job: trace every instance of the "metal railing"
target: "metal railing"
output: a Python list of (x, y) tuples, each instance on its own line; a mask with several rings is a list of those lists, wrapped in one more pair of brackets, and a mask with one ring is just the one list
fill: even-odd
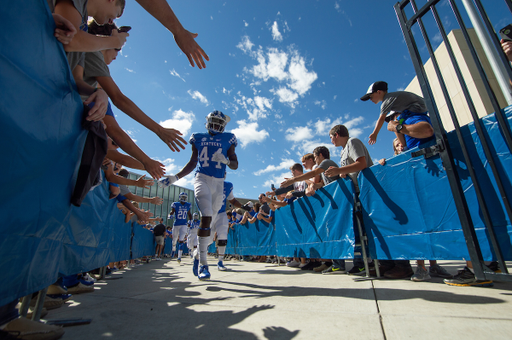
[[(475, 105), (462, 74), (461, 69), (447, 35), (438, 10), (441, 0), (429, 0), (419, 9), (415, 0), (403, 0), (394, 6), (417, 76), (419, 84), (429, 111), (436, 138), (436, 145), (433, 149), (435, 153), (439, 153), (446, 171), (475, 274), (478, 280), (491, 280), (512, 281), (512, 275), (509, 276), (496, 235), (487, 204), (470, 158), (468, 148), (463, 138), (457, 113), (449, 94), (447, 86), (442, 74), (429, 34), (423, 22), (427, 15), (432, 15), (435, 23), (434, 28), (442, 39), (471, 115), (481, 145), (490, 167), (509, 220), (512, 221), (512, 210), (509, 198), (506, 192), (490, 147), (491, 141), (484, 133), (483, 125), (479, 118)], [(435, 74), (448, 109), (465, 162), (473, 183), (480, 209), (492, 248), (503, 273), (495, 273), (485, 266), (469, 209), (456, 168), (453, 156), (433, 93), (433, 89), (430, 82), (413, 31), (413, 27), (418, 29), (428, 52)], [(512, 138), (506, 118), (500, 109), (496, 94), (490, 84), (488, 75), (484, 69), (455, 0), (447, 0), (458, 25), (468, 46), (471, 57), (476, 65), (476, 69), (482, 81), (486, 93), (494, 110), (500, 131), (510, 152), (512, 144)], [(487, 30), (488, 37), (498, 52), (500, 61), (509, 78), (512, 79), (512, 70), (508, 61), (501, 48), (500, 42), (484, 8), (479, 0), (473, 0), (479, 15), (482, 19)], [(512, 4), (511, 0), (504, 0), (508, 6), (512, 12)], [(410, 13), (414, 14), (407, 19), (406, 11)], [(467, 7), (474, 3), (466, 3)]]

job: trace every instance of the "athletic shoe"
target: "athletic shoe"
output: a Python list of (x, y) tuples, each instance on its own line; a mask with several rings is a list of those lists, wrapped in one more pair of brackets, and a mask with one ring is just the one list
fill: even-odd
[[(44, 300), (43, 307), (49, 310), (55, 309), (61, 307), (64, 303), (63, 299), (61, 298), (53, 298), (47, 295)], [(37, 301), (37, 297), (35, 297), (31, 299), (30, 305), (31, 307), (35, 307)]]
[(97, 280), (93, 277), (88, 274), (90, 273), (86, 273), (86, 274), (82, 276), (82, 279), (85, 281), (92, 282), (96, 282)]
[(227, 271), (228, 269), (223, 265), (223, 261), (219, 261), (217, 265), (219, 271)]
[(181, 258), (178, 258), (177, 261), (178, 264), (181, 264)]
[(67, 287), (62, 284), (62, 279), (59, 279), (56, 283), (49, 286), (48, 288), (47, 295), (50, 294), (50, 295), (57, 294), (67, 294)]
[(496, 261), (492, 261), (487, 267), (492, 270), (492, 271), (496, 273), (500, 273), (502, 272), (500, 268), (499, 267), (499, 263)]
[(6, 324), (2, 331), (12, 335), (14, 339), (33, 339), (50, 340), (57, 339), (61, 338), (64, 333), (64, 331), (62, 327), (44, 324), (44, 323), (33, 321), (26, 318), (18, 318), (13, 320)]
[(411, 277), (414, 273), (411, 266), (409, 265), (407, 266), (396, 266), (393, 268), (385, 272), (383, 276), (386, 278), (391, 279), (402, 279)]
[(465, 269), (459, 271), (452, 279), (444, 279), (444, 283), (454, 286), (467, 286), (488, 287), (493, 287), (493, 281), (488, 280), (482, 281), (478, 281), (475, 276), (468, 267), (463, 268)]
[(322, 261), (321, 265), (314, 268), (313, 267), (313, 271), (318, 272), (322, 272), (330, 267), (327, 265), (323, 262)]
[(194, 259), (193, 266), (193, 268), (192, 268), (194, 276), (198, 276), (198, 271), (199, 261), (198, 259)]
[(431, 279), (431, 277), (427, 271), (423, 266), (419, 265), (418, 265), (415, 273), (411, 278), (412, 281), (419, 282), (426, 281)]
[(53, 294), (51, 295), (47, 295), (47, 297), (49, 297), (53, 299), (60, 299), (64, 302), (67, 302), (72, 296), (72, 294)]
[(294, 260), (292, 260), (288, 262), (287, 261), (286, 266), (291, 267), (299, 267), (299, 266), (301, 263)]
[(210, 275), (208, 267), (208, 265), (202, 265), (199, 270), (199, 272), (198, 276), (199, 280), (210, 280), (211, 275)]
[(304, 270), (313, 270), (317, 265), (318, 267), (318, 263), (316, 262), (308, 262), (308, 263), (299, 269)]
[(331, 265), (330, 267), (322, 271), (322, 274), (344, 274), (347, 272), (345, 268), (343, 268), (335, 267)]
[(366, 274), (366, 271), (364, 267), (354, 266), (353, 267), (350, 271), (349, 269), (348, 274), (351, 275), (362, 275)]
[(449, 273), (442, 267), (436, 264), (437, 265), (431, 265), (429, 269), (429, 275), (432, 277), (451, 278), (454, 276)]
[(308, 260), (307, 259), (305, 263), (301, 263), (297, 266), (302, 269), (302, 268), (306, 266), (311, 262)]
[(81, 282), (78, 283), (78, 284), (71, 287), (68, 287), (68, 293), (73, 294), (78, 294), (92, 292), (94, 291), (94, 283), (90, 285), (86, 285)]

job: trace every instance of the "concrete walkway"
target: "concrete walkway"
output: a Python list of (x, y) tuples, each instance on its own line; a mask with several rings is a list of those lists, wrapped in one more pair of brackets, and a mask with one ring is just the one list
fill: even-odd
[[(354, 277), (345, 274), (323, 275), (314, 272), (261, 263), (230, 261), (224, 262), (231, 271), (221, 272), (211, 265), (212, 281), (200, 282), (192, 273), (191, 259), (186, 258), (180, 267), (175, 260), (164, 259), (112, 274), (123, 279), (98, 281), (94, 293), (76, 295), (65, 306), (49, 312), (45, 319), (78, 318), (93, 318), (92, 324), (67, 327), (63, 339), (85, 340), (100, 339), (294, 339), (512, 339), (512, 284), (498, 283), (492, 288), (454, 287), (443, 284), (441, 279), (434, 279), (430, 282), (416, 283), (409, 280), (383, 280), (355, 281)], [(452, 273), (463, 267), (463, 262), (439, 262)]]

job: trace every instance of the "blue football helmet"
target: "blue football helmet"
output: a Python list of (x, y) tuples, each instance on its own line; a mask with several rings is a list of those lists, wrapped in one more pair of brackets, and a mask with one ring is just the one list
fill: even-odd
[(187, 193), (183, 192), (182, 191), (179, 195), (179, 201), (182, 202), (186, 202), (188, 200), (188, 196)]
[(230, 117), (224, 114), (220, 111), (215, 110), (208, 114), (206, 118), (206, 125), (205, 125), (207, 129), (211, 134), (215, 134), (224, 132), (225, 127), (228, 122), (230, 121)]
[(198, 213), (194, 213), (193, 216), (193, 220), (199, 220), (199, 214)]

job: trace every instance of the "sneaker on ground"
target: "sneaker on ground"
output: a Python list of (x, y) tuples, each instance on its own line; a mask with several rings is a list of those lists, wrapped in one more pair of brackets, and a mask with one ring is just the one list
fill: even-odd
[(227, 271), (228, 269), (223, 265), (223, 261), (219, 261), (217, 265), (219, 271)]
[[(47, 295), (44, 300), (43, 307), (49, 310), (55, 309), (60, 307), (64, 304), (64, 300), (61, 298), (53, 298)], [(37, 297), (35, 297), (31, 300), (30, 305), (31, 307), (35, 307), (37, 301)]]
[(198, 275), (199, 260), (198, 259), (194, 259), (193, 264), (193, 268), (192, 268), (194, 276), (198, 276)]
[(177, 261), (178, 264), (181, 264), (181, 258), (178, 258)]
[(292, 260), (288, 262), (287, 261), (286, 266), (291, 267), (298, 267), (301, 263), (294, 260)]
[(68, 287), (68, 293), (73, 294), (77, 294), (93, 292), (94, 290), (94, 284), (88, 285), (86, 285), (81, 282), (78, 283), (78, 284), (71, 287)]
[(444, 279), (444, 283), (455, 286), (467, 286), (488, 287), (492, 287), (494, 282), (489, 280), (483, 281), (478, 281), (475, 276), (467, 266), (462, 270), (458, 271), (458, 273), (450, 279)]
[(344, 274), (347, 272), (345, 268), (341, 268), (337, 267), (331, 265), (331, 266), (326, 269), (322, 271), (322, 274)]
[(439, 265), (435, 264), (437, 265), (431, 265), (429, 269), (429, 275), (432, 277), (451, 278), (454, 276), (452, 275), (445, 270), (447, 269), (445, 269)]
[(210, 276), (208, 265), (202, 265), (199, 270), (198, 276), (199, 280), (210, 280), (211, 274)]
[(383, 276), (389, 279), (402, 279), (411, 277), (414, 273), (411, 266), (407, 266), (396, 266), (389, 270), (385, 272)]
[(57, 283), (50, 285), (48, 288), (47, 294), (67, 294), (67, 288), (68, 287), (64, 286), (58, 282)]
[(318, 262), (308, 262), (306, 265), (300, 268), (302, 270), (313, 270), (317, 265), (318, 267)]
[(50, 294), (52, 295), (47, 294), (47, 297), (54, 299), (60, 299), (64, 302), (67, 302), (72, 296), (72, 294)]
[(492, 261), (487, 267), (492, 270), (492, 271), (496, 273), (500, 273), (502, 272), (500, 268), (499, 267), (499, 263), (496, 261)]
[(85, 281), (92, 282), (96, 282), (97, 280), (88, 273), (87, 273), (81, 277)]
[(297, 266), (300, 268), (302, 268), (309, 264), (310, 262), (308, 259), (306, 262), (302, 263), (301, 263)]
[(364, 267), (354, 266), (348, 272), (349, 275), (362, 275), (366, 274), (366, 271)]
[(317, 272), (321, 272), (329, 268), (329, 266), (323, 262), (322, 261), (321, 265), (313, 268), (313, 271)]
[(52, 340), (61, 338), (64, 333), (64, 331), (62, 327), (44, 324), (44, 323), (33, 321), (26, 318), (18, 318), (9, 322), (2, 330), (13, 336), (13, 338), (20, 339), (29, 339)]
[(426, 268), (420, 265), (418, 265), (415, 273), (411, 278), (412, 281), (419, 282), (426, 281), (431, 279), (431, 277), (427, 271)]

